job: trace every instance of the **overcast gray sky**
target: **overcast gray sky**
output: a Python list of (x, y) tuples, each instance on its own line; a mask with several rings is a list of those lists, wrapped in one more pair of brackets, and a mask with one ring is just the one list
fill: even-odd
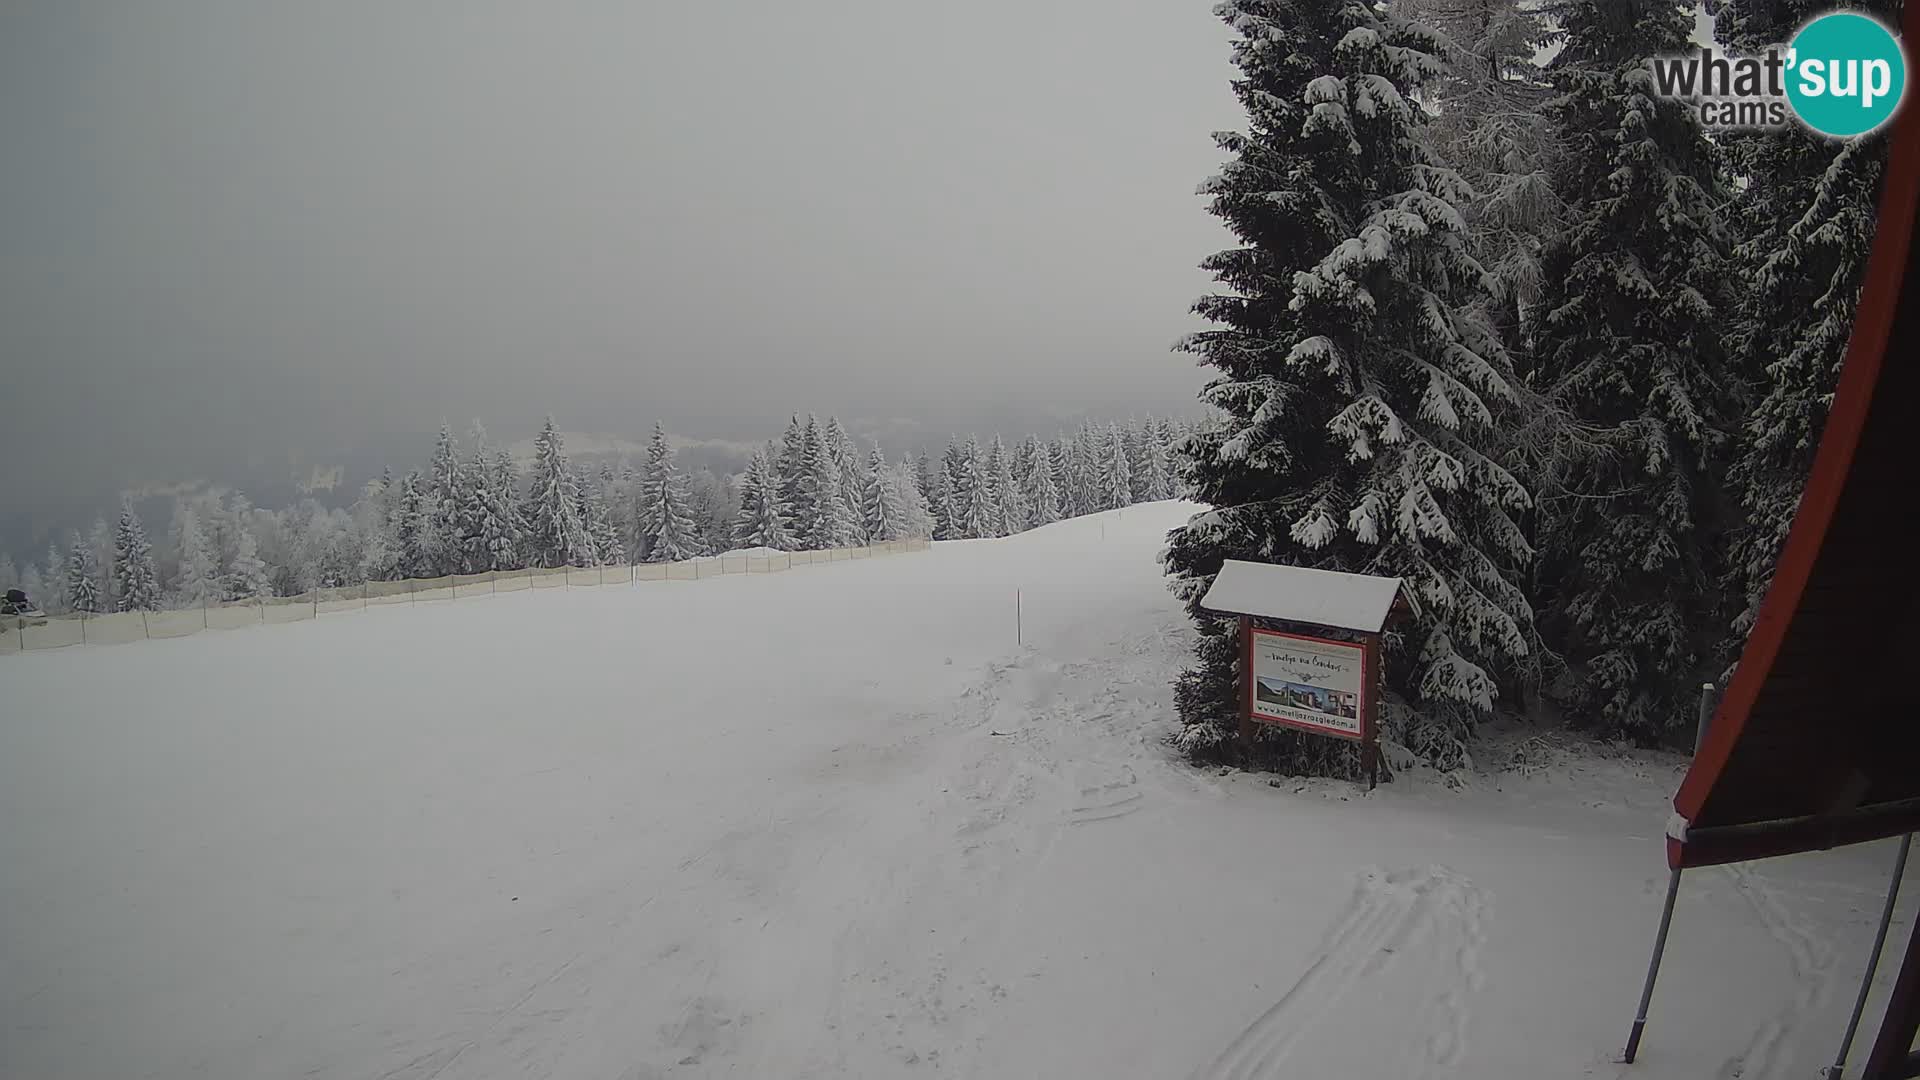
[(1192, 324), (1184, 309), (1209, 283), (1193, 264), (1226, 241), (1192, 190), (1219, 162), (1208, 132), (1236, 124), (1224, 29), (1201, 0), (562, 2), (261, 2), (257, 0), (10, 0), (0, 8), (0, 351), (8, 403), (0, 443), (9, 499), (220, 472), (223, 459), (324, 458), (341, 447), (483, 415), (502, 434), (521, 434), (551, 409), (568, 428), (638, 434), (658, 418), (689, 434), (757, 435), (793, 409), (921, 420), (936, 430), (992, 423), (1004, 396), (1098, 412), (1187, 409), (1204, 376), (1167, 347)]

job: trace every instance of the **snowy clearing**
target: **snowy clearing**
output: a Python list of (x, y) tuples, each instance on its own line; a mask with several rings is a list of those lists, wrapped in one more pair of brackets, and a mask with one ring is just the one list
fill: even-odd
[(1163, 748), (1189, 632), (1153, 561), (1165, 531), (1194, 508), (1165, 502), (1068, 521), (1008, 539), (938, 544), (933, 553), (810, 568), (807, 572), (391, 608), (246, 633), (17, 656), (0, 663), (0, 1077), (620, 1078), (738, 1076), (1657, 1078), (1810, 1076), (1834, 1052), (1883, 895), (1891, 844), (1689, 874), (1639, 1065), (1611, 1065), (1630, 1022), (1666, 881), (1661, 836), (1682, 761), (1515, 735), (1491, 741), (1463, 787), (1410, 774), (1368, 796), (1349, 785), (1198, 772)]

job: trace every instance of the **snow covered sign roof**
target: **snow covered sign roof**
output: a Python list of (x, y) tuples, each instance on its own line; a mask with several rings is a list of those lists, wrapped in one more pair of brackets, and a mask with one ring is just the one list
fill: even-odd
[(1208, 611), (1306, 623), (1375, 634), (1382, 629), (1399, 596), (1403, 582), (1399, 579), (1272, 564), (1227, 560), (1199, 605)]

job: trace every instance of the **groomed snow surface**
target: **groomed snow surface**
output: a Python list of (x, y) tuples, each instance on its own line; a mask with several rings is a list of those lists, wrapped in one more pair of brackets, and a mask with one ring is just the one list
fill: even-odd
[[(0, 665), (0, 1075), (9, 1078), (386, 1078), (924, 1077), (1291, 1078), (1809, 1077), (1838, 1043), (1886, 882), (1889, 844), (1688, 874), (1640, 1064), (1611, 1064), (1627, 1032), (1666, 882), (1661, 835), (1681, 761), (1517, 734), (1491, 741), (1464, 784), (1414, 773), (1367, 796), (1350, 785), (1198, 771), (1170, 756), (1171, 692), (1190, 634), (1154, 563), (1165, 532), (1194, 508), (1152, 503), (1000, 540), (939, 544), (932, 553), (714, 580), (513, 595), (329, 616), (307, 623), (6, 658)], [(1891, 940), (1905, 941), (1911, 894)]]

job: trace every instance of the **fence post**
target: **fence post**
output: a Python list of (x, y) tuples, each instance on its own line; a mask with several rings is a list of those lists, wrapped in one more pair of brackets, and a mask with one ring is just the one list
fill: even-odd
[(264, 595), (256, 595), (256, 604), (259, 616), (260, 623), (264, 625)]
[(83, 647), (88, 643), (86, 625), (88, 612), (82, 611), (80, 614), (80, 622)]
[(368, 595), (370, 584), (368, 580), (363, 580), (362, 591), (362, 603), (363, 611), (368, 607)]
[(203, 596), (202, 603), (203, 625), (203, 630), (208, 629), (207, 603)]
[(150, 639), (150, 629), (148, 625), (147, 613), (145, 609), (141, 609), (141, 616), (143, 624), (143, 637)]

